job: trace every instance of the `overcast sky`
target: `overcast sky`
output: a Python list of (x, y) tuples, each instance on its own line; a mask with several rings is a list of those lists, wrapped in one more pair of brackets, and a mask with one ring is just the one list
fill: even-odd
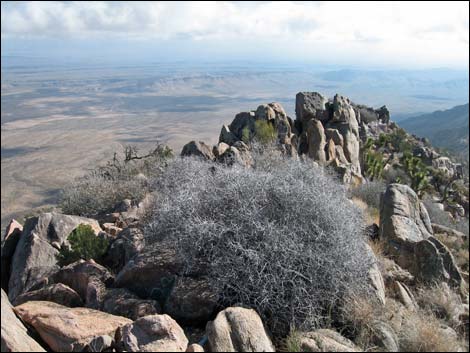
[(469, 54), (469, 2), (461, 2), (245, 2), (130, 2), (1, 2), (1, 17), (2, 55), (73, 56), (86, 58), (116, 56), (135, 58), (141, 57), (160, 59), (232, 59), (317, 62), (337, 64), (408, 67), (445, 67), (468, 68)]

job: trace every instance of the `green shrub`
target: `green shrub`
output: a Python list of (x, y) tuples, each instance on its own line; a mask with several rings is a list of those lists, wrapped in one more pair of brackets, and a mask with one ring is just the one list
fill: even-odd
[(258, 142), (264, 145), (266, 145), (272, 143), (276, 140), (277, 135), (274, 126), (267, 121), (263, 120), (257, 120), (255, 123), (255, 132), (254, 137), (257, 141)]
[(81, 224), (67, 237), (71, 247), (63, 245), (60, 250), (57, 258), (59, 266), (65, 266), (81, 259), (86, 260), (95, 259), (98, 263), (105, 253), (109, 244), (107, 239), (97, 236), (91, 226), (86, 224)]
[(385, 164), (383, 154), (374, 150), (370, 149), (364, 153), (364, 171), (366, 176), (372, 180), (379, 179), (382, 177), (383, 172)]
[(411, 187), (416, 193), (420, 194), (428, 188), (429, 184), (428, 176), (430, 175), (429, 168), (424, 164), (420, 158), (414, 157), (411, 153), (405, 152), (402, 159), (402, 163), (404, 167), (406, 172), (411, 179)]

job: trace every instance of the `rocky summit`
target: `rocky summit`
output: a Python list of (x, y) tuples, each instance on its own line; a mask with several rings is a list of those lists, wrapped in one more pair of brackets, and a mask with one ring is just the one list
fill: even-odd
[(468, 350), (469, 316), (468, 204), (468, 168), (432, 146), (428, 140), (410, 134), (398, 126), (386, 106), (372, 108), (340, 95), (328, 98), (317, 92), (298, 92), (295, 101), (295, 119), (277, 102), (264, 104), (251, 111), (237, 113), (230, 124), (222, 125), (216, 145), (194, 140), (187, 143), (178, 157), (162, 145), (144, 155), (129, 147), (123, 157), (100, 166), (65, 190), (59, 209), (27, 218), (25, 222), (11, 221), (2, 242), (2, 351), (231, 352), (311, 351), (318, 352)]

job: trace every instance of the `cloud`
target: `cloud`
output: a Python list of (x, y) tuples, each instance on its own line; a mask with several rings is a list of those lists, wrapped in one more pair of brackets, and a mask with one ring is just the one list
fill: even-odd
[(245, 42), (256, 46), (256, 42), (284, 45), (294, 44), (300, 47), (305, 55), (313, 55), (325, 48), (334, 49), (334, 54), (342, 55), (348, 53), (358, 59), (359, 55), (367, 53), (379, 59), (392, 55), (409, 60), (433, 60), (438, 63), (457, 63), (468, 62), (469, 12), (469, 2), (298, 2), (294, 1), (272, 2), (130, 2), (2, 2), (1, 25), (2, 39), (20, 38), (103, 39), (107, 38), (133, 40), (164, 40), (221, 41), (234, 42), (241, 47)]

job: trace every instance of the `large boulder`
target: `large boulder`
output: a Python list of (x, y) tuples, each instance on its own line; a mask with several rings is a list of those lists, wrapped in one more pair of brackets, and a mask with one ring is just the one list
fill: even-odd
[(212, 147), (208, 145), (201, 141), (191, 141), (184, 146), (181, 153), (181, 156), (194, 156), (203, 158), (209, 160), (214, 160), (214, 156), (212, 151)]
[(362, 352), (353, 342), (342, 336), (338, 333), (332, 330), (328, 329), (320, 329), (312, 332), (302, 333), (301, 332), (299, 342), (301, 351), (306, 352)]
[(118, 273), (129, 261), (143, 250), (145, 242), (143, 232), (139, 229), (130, 227), (125, 229), (117, 235), (116, 239), (111, 243), (107, 252), (104, 262), (104, 264)]
[(187, 277), (181, 277), (176, 280), (173, 288), (163, 307), (164, 312), (179, 322), (194, 325), (205, 323), (210, 320), (215, 310), (217, 304), (218, 296), (210, 286), (208, 281), (204, 279), (195, 279)]
[(379, 120), (379, 115), (377, 111), (370, 107), (363, 105), (353, 105), (356, 110), (356, 115), (359, 115), (360, 117), (361, 122), (368, 124), (372, 122), (375, 122)]
[(188, 341), (183, 330), (172, 318), (167, 315), (150, 315), (138, 319), (134, 322), (124, 326), (120, 330), (121, 344), (124, 351), (133, 352), (185, 352), (188, 345)]
[(206, 329), (210, 351), (217, 352), (275, 352), (274, 347), (268, 335), (258, 314), (253, 310), (237, 307), (232, 307), (226, 309), (219, 313), (214, 321), (208, 323)]
[(1, 352), (46, 352), (46, 350), (37, 343), (34, 339), (29, 336), (26, 328), (20, 320), (16, 316), (12, 309), (12, 307), (6, 294), (2, 288), (1, 293)]
[(54, 213), (44, 213), (37, 217), (29, 218), (24, 226), (23, 233), (16, 247), (11, 266), (15, 269), (11, 274), (9, 282), (9, 298), (12, 300), (32, 287), (58, 269), (56, 256), (59, 250), (62, 245), (68, 245), (67, 239), (71, 232), (80, 224), (87, 224), (91, 225), (97, 235), (101, 230), (97, 221), (85, 218)]
[(398, 265), (410, 271), (415, 277), (424, 282), (430, 283), (443, 281), (459, 287), (463, 280), (461, 273), (457, 266), (449, 249), (433, 236), (433, 231), (427, 211), (413, 190), (406, 185), (390, 184), (382, 198), (380, 216), (380, 237), (386, 241), (386, 249), (394, 258)]
[(322, 123), (318, 120), (311, 120), (306, 123), (306, 130), (308, 145), (308, 156), (316, 161), (321, 165), (324, 165), (326, 161), (325, 149), (326, 143), (326, 137)]
[(80, 296), (71, 288), (61, 283), (57, 283), (48, 286), (34, 291), (24, 293), (17, 297), (13, 303), (17, 306), (29, 301), (48, 301), (56, 303), (64, 306), (71, 307), (76, 307), (83, 306), (83, 302)]
[[(254, 112), (242, 112), (237, 114), (232, 122), (229, 126), (229, 131), (235, 135), (238, 140), (244, 140), (245, 138), (249, 138), (254, 135), (255, 129), (255, 122), (256, 120)], [(247, 134), (248, 132), (248, 136), (243, 136)]]
[(107, 290), (103, 300), (102, 310), (110, 314), (121, 316), (134, 320), (144, 316), (157, 314), (161, 313), (160, 305), (155, 300), (145, 300), (140, 298), (128, 290), (123, 288), (113, 288)]
[(230, 146), (237, 142), (239, 139), (236, 135), (231, 132), (229, 127), (227, 125), (223, 125), (219, 137), (219, 143), (224, 143)]
[(463, 283), (463, 277), (449, 249), (437, 239), (433, 237), (430, 237), (415, 244), (414, 253), (415, 266), (413, 270), (417, 278), (426, 283), (433, 283), (446, 282), (455, 287), (460, 287)]
[(326, 98), (317, 92), (299, 92), (296, 96), (296, 118), (303, 124), (309, 120), (316, 119), (321, 121), (325, 121), (329, 119), (328, 112), (326, 106), (328, 102), (327, 98)]
[(64, 352), (81, 351), (96, 337), (104, 335), (114, 337), (117, 329), (132, 322), (129, 319), (104, 313), (96, 310), (85, 308), (68, 308), (55, 303), (42, 301), (30, 301), (14, 308), (14, 310), (21, 320), (34, 328), (53, 351)]
[(369, 270), (368, 275), (369, 282), (370, 284), (375, 297), (375, 298), (379, 304), (385, 305), (386, 303), (385, 286), (383, 278), (378, 265), (374, 264)]
[(385, 194), (382, 196), (380, 214), (380, 238), (385, 240), (387, 244), (387, 251), (391, 253), (398, 265), (408, 270), (412, 268), (415, 263), (413, 257), (415, 244), (430, 237), (433, 233), (431, 223), (426, 209), (412, 189), (406, 185), (396, 184), (390, 184), (387, 188)]
[(106, 268), (92, 260), (80, 260), (62, 268), (52, 276), (52, 281), (55, 283), (62, 283), (68, 286), (77, 292), (88, 307), (99, 309), (101, 305), (105, 291), (106, 286), (111, 286), (114, 281), (114, 277)]
[(150, 249), (139, 254), (127, 263), (125, 267), (116, 275), (115, 287), (122, 288), (126, 288), (137, 294), (142, 298), (150, 298), (158, 300), (164, 300), (170, 293), (176, 278), (179, 274), (183, 272), (183, 260), (178, 257), (173, 249), (161, 242), (156, 248)]
[(12, 219), (6, 229), (4, 237), (2, 238), (1, 255), (1, 288), (8, 292), (8, 284), (10, 276), (11, 270), (11, 265), (12, 259), (23, 230), (23, 226), (19, 223), (16, 220)]

